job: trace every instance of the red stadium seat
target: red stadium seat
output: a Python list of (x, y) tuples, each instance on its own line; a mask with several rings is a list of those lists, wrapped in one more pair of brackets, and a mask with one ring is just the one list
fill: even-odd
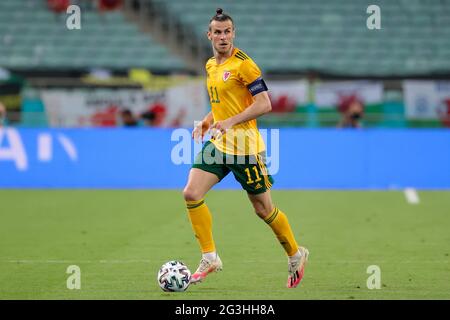
[(48, 7), (53, 11), (57, 13), (61, 13), (66, 12), (67, 8), (70, 4), (70, 0), (47, 0)]
[(121, 7), (122, 5), (122, 0), (100, 0), (99, 3), (99, 10), (104, 11), (108, 11), (117, 9)]

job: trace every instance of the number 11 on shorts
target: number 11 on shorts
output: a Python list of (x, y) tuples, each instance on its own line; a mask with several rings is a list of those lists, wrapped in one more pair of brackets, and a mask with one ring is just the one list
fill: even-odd
[(251, 175), (250, 170), (249, 168), (245, 168), (245, 172), (247, 173), (248, 179), (246, 183), (248, 184), (252, 184), (252, 183), (261, 181), (261, 178), (258, 172), (258, 170), (256, 166), (254, 166), (252, 167), (254, 171), (256, 176), (256, 180), (254, 182), (252, 179)]

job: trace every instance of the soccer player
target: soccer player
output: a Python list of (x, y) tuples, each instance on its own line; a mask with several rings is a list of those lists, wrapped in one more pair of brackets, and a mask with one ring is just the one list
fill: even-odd
[(233, 19), (219, 8), (209, 23), (208, 38), (211, 42), (214, 56), (206, 62), (207, 84), (212, 109), (194, 129), (191, 136), (196, 140), (203, 140), (204, 135), (209, 131), (212, 136), (211, 140), (205, 143), (202, 150), (197, 156), (195, 162), (190, 171), (187, 184), (183, 192), (191, 224), (202, 251), (202, 257), (198, 268), (191, 278), (191, 283), (198, 283), (207, 277), (209, 273), (222, 270), (222, 262), (217, 252), (212, 232), (212, 216), (204, 200), (205, 194), (231, 171), (248, 195), (257, 215), (269, 225), (288, 256), (288, 275), (287, 288), (294, 288), (300, 283), (308, 256), (308, 249), (298, 246), (286, 216), (281, 210), (273, 205), (270, 190), (273, 180), (268, 173), (264, 162), (265, 152), (264, 142), (257, 128), (256, 118), (271, 111), (271, 105), (267, 91), (268, 89), (261, 75), (261, 71), (249, 56), (241, 50), (234, 47), (235, 29)]

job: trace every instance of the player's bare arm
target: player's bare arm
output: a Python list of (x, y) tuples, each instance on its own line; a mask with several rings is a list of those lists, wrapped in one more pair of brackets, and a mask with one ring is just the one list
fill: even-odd
[(259, 93), (254, 96), (255, 102), (247, 108), (242, 112), (236, 115), (225, 120), (217, 122), (211, 127), (218, 130), (223, 134), (229, 129), (238, 124), (255, 119), (266, 113), (270, 112), (272, 109), (271, 103), (267, 91), (264, 91)]

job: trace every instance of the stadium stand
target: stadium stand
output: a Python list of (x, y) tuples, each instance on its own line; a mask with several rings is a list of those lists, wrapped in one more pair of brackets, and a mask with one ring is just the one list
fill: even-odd
[[(291, 0), (283, 1), (274, 6), (272, 0), (260, 0), (257, 5), (250, 1), (234, 0), (223, 3), (224, 9), (234, 17), (238, 29), (237, 46), (242, 45), (267, 73), (303, 72), (312, 70), (330, 74), (353, 76), (408, 76), (420, 74), (437, 74), (450, 72), (450, 29), (446, 27), (450, 22), (450, 1), (390, 1), (382, 0), (377, 2), (382, 8), (382, 29), (377, 32), (367, 32), (366, 21), (368, 14), (360, 8), (366, 8), (370, 1), (364, 0), (354, 1), (348, 0), (338, 1), (326, 0), (318, 2)], [(168, 49), (152, 39), (150, 34), (140, 32), (136, 24), (126, 20), (121, 10), (101, 14), (95, 11), (84, 12), (82, 16), (82, 29), (68, 33), (65, 27), (66, 13), (57, 16), (48, 9), (45, 1), (15, 0), (1, 0), (0, 8), (0, 66), (12, 68), (57, 68), (104, 67), (119, 69), (131, 66), (175, 70), (186, 69), (186, 64), (178, 57), (170, 53)], [(195, 36), (208, 45), (205, 35), (208, 22), (218, 3), (207, 0), (190, 1), (178, 0), (152, 0), (153, 3), (165, 5), (173, 16), (178, 17), (183, 25), (195, 29)]]
[(187, 25), (194, 27), (198, 37), (204, 37), (208, 22), (217, 6), (221, 6), (234, 18), (237, 28), (237, 46), (241, 45), (261, 66), (267, 72), (276, 73), (313, 70), (330, 74), (353, 76), (408, 76), (420, 74), (433, 74), (448, 73), (450, 69), (450, 30), (447, 26), (450, 22), (450, 0), (437, 1), (430, 0), (416, 1), (395, 1), (381, 0), (375, 2), (382, 8), (382, 29), (376, 32), (367, 32), (366, 21), (369, 15), (365, 10), (374, 1), (362, 0), (345, 0), (339, 1), (327, 0), (315, 1), (283, 0), (274, 4), (272, 0), (247, 1), (237, 0), (222, 2), (199, 0), (194, 2), (181, 0), (153, 0), (153, 2), (164, 4)]
[[(22, 124), (28, 127), (40, 122), (43, 105), (39, 99), (40, 89), (97, 86), (83, 78), (92, 69), (108, 69), (115, 75), (127, 77), (131, 69), (138, 68), (157, 74), (185, 73), (204, 76), (204, 61), (211, 56), (211, 46), (205, 35), (210, 20), (217, 7), (221, 7), (234, 18), (237, 29), (236, 46), (240, 47), (258, 63), (267, 79), (284, 80), (303, 79), (313, 86), (331, 80), (374, 80), (383, 82), (383, 98), (366, 108), (364, 120), (367, 127), (402, 127), (443, 126), (446, 119), (406, 119), (402, 81), (408, 79), (450, 79), (450, 0), (378, 0), (374, 3), (381, 7), (381, 30), (371, 31), (367, 29), (366, 21), (369, 15), (365, 9), (375, 1), (365, 0), (286, 0), (275, 3), (271, 0), (229, 0), (225, 1), (195, 0), (123, 0), (124, 8), (100, 13), (94, 5), (88, 10), (82, 9), (81, 30), (69, 31), (66, 27), (67, 12), (55, 13), (48, 5), (48, 0), (1, 0), (0, 5), (0, 67), (24, 77), (26, 89), (19, 94), (22, 98)], [(309, 127), (334, 126), (342, 115), (334, 108), (319, 108), (312, 99), (314, 87), (306, 94), (310, 97), (303, 105), (286, 112), (274, 112), (260, 119), (262, 126), (305, 126)], [(42, 78), (29, 82), (37, 69)], [(70, 0), (71, 3), (97, 3), (89, 0)], [(20, 112), (17, 106), (8, 112), (10, 117)], [(27, 115), (31, 111), (33, 118), (40, 121), (28, 121)]]
[(168, 49), (153, 40), (150, 34), (141, 32), (136, 24), (126, 20), (122, 11), (113, 11), (100, 13), (96, 10), (84, 11), (81, 16), (81, 30), (73, 30), (69, 32), (66, 26), (66, 20), (68, 16), (66, 13), (56, 14), (47, 7), (46, 1), (24, 0), (1, 0), (0, 5), (0, 66), (13, 69), (70, 69), (93, 68), (126, 69), (133, 67), (139, 67), (157, 70), (181, 70), (185, 68), (184, 62), (179, 58), (171, 54)]

